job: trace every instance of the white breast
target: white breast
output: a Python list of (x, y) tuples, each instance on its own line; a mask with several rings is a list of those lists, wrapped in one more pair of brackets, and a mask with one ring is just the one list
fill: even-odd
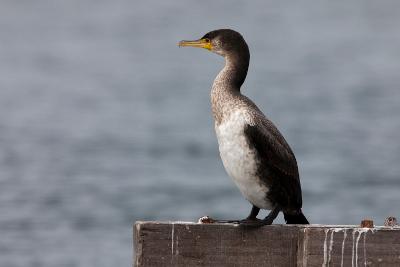
[(272, 209), (271, 204), (267, 201), (266, 196), (268, 189), (264, 184), (260, 183), (260, 179), (256, 176), (257, 166), (256, 155), (255, 150), (249, 147), (244, 132), (244, 126), (250, 123), (250, 118), (246, 110), (237, 110), (219, 125), (215, 125), (216, 134), (218, 139), (220, 155), (224, 166), (227, 172), (233, 180), (245, 198), (253, 204), (260, 208), (267, 209)]

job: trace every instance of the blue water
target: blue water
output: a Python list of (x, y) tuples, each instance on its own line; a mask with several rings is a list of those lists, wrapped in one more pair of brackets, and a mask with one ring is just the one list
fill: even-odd
[(400, 28), (400, 1), (297, 1), (211, 1), (96, 1), (92, 0), (58, 1), (9, 1), (0, 4), (0, 267), (99, 266), (130, 266), (132, 259), (132, 224), (137, 220), (195, 220), (204, 215), (222, 218), (244, 218), (251, 207), (243, 198), (225, 173), (219, 158), (210, 110), (209, 92), (212, 81), (223, 64), (222, 58), (200, 49), (179, 49), (175, 44), (180, 40), (200, 37), (209, 30), (230, 27), (242, 32), (251, 49), (251, 66), (243, 91), (275, 122), (291, 145), (298, 159), (303, 189), (304, 212), (312, 223), (357, 224), (365, 217), (373, 218), (380, 225), (387, 215), (399, 216), (400, 158)]

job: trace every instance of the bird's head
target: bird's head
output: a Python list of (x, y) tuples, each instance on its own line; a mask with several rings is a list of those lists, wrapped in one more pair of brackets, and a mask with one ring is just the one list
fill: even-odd
[(190, 41), (184, 40), (179, 42), (179, 47), (187, 46), (204, 48), (215, 53), (225, 57), (231, 54), (242, 53), (244, 51), (248, 51), (248, 47), (246, 43), (241, 34), (233, 30), (229, 29), (219, 29), (207, 33), (201, 38), (197, 40)]

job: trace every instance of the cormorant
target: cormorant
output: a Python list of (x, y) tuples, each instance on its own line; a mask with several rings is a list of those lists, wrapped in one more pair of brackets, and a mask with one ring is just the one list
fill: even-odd
[[(214, 80), (211, 92), (212, 113), (215, 120), (215, 129), (218, 141), (220, 154), (224, 167), (239, 189), (244, 197), (253, 205), (249, 216), (245, 219), (237, 221), (216, 221), (220, 222), (236, 222), (244, 225), (253, 226), (267, 225), (271, 224), (281, 210), (287, 224), (309, 224), (302, 212), (302, 195), (296, 158), (289, 145), (276, 127), (249, 98), (241, 94), (240, 89), (247, 75), (250, 57), (248, 46), (240, 33), (230, 29), (219, 29), (207, 33), (200, 39), (192, 41), (179, 41), (179, 46), (187, 46), (204, 48), (225, 57), (225, 65)], [(263, 220), (256, 219), (260, 209), (272, 210)]]

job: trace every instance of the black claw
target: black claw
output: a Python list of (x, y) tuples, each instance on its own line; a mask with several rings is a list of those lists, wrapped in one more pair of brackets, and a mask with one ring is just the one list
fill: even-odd
[(247, 219), (237, 220), (215, 220), (214, 223), (224, 223), (231, 224), (248, 225), (263, 225), (263, 220), (257, 219), (258, 218), (254, 219), (245, 218)]
[(238, 224), (242, 221), (240, 220), (215, 220), (214, 223), (221, 223), (234, 224)]
[(263, 225), (263, 220), (257, 219), (245, 219), (240, 221), (239, 225), (245, 227), (258, 227)]
[(271, 225), (274, 219), (273, 219), (266, 217), (266, 218), (262, 220), (263, 225)]
[(280, 211), (280, 207), (278, 206), (277, 206), (261, 221), (263, 221), (263, 225), (271, 225), (272, 223), (276, 218)]

